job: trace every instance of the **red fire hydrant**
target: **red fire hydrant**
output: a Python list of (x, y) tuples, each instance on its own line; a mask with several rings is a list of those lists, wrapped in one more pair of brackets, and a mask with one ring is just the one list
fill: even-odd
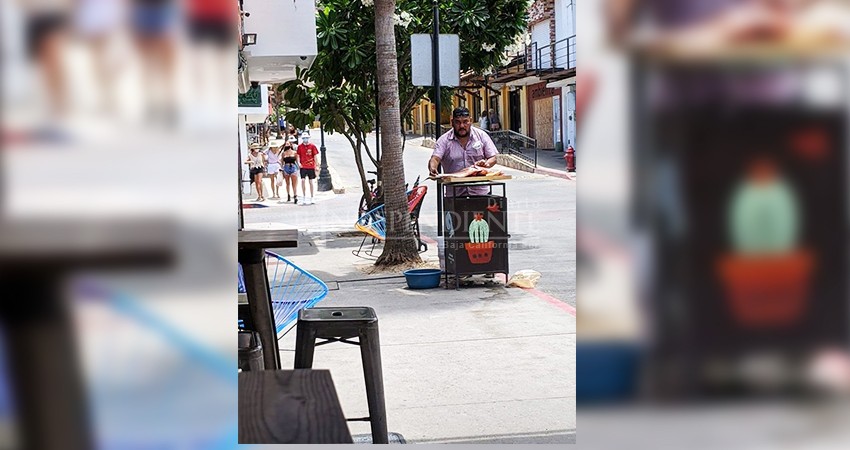
[(564, 158), (566, 162), (567, 172), (576, 172), (576, 162), (575, 151), (571, 144), (566, 150)]

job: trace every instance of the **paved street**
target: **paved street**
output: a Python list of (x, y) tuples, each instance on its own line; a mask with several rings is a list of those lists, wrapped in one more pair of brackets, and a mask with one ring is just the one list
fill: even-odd
[[(463, 289), (408, 290), (403, 277), (386, 274), (365, 275), (372, 262), (352, 256), (362, 238), (339, 233), (353, 231), (360, 191), (351, 149), (342, 135), (326, 135), (326, 145), (337, 185), (345, 185), (346, 194), (317, 194), (315, 205), (303, 206), (266, 201), (267, 208), (244, 209), (246, 223), (277, 222), (294, 226), (301, 232), (298, 249), (280, 249), (279, 253), (323, 279), (332, 291), (320, 306), (366, 305), (374, 307), (379, 315), (389, 431), (402, 434), (409, 443), (566, 443), (575, 441), (575, 181), (510, 170), (504, 170), (515, 178), (507, 182), (511, 270), (534, 269), (543, 275), (535, 291), (504, 287), (501, 283)], [(357, 347), (336, 344), (317, 348), (314, 367), (330, 369), (347, 417), (367, 416), (363, 378)], [(426, 163), (432, 151), (420, 146), (421, 138), (408, 140), (405, 152), (405, 168), (409, 182), (427, 174)], [(423, 237), (436, 238), (436, 204), (433, 181), (424, 181), (431, 190), (425, 199), (420, 220)], [(292, 366), (295, 331), (280, 339), (284, 368)], [(368, 422), (349, 422), (353, 434), (369, 433)], [(433, 244), (422, 257), (436, 266), (437, 253)], [(319, 130), (312, 131), (313, 142), (319, 146)]]
[[(575, 248), (576, 182), (563, 179), (502, 168), (504, 172), (515, 177), (506, 183), (509, 202), (509, 231), (511, 235), (510, 270), (533, 269), (543, 274), (537, 289), (575, 307)], [(352, 151), (346, 139), (341, 135), (326, 135), (325, 141), (330, 163), (336, 176), (335, 185), (346, 187), (346, 194), (317, 193), (315, 205), (303, 206), (266, 201), (268, 208), (244, 209), (246, 223), (269, 222), (285, 223), (302, 231), (302, 243), (297, 250), (286, 250), (291, 255), (317, 255), (319, 242), (332, 241), (331, 248), (348, 248), (359, 245), (360, 238), (338, 238), (336, 233), (354, 230), (361, 190)], [(404, 159), (408, 183), (412, 183), (418, 175), (430, 189), (424, 200), (420, 220), (421, 235), (434, 239), (437, 235), (435, 183), (427, 180), (427, 162), (432, 150), (419, 145), (421, 138), (408, 139)], [(340, 268), (346, 277), (360, 277), (361, 273), (349, 264), (348, 269)], [(318, 148), (320, 143), (318, 130), (312, 130), (313, 142)], [(436, 256), (436, 249), (430, 244), (428, 255)], [(244, 196), (247, 202), (257, 197), (253, 194)], [(374, 144), (374, 135), (370, 135), (369, 142)]]

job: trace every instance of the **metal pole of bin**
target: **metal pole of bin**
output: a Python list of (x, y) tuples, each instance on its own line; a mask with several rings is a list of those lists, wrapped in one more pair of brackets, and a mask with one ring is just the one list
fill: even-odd
[(433, 0), (433, 12), (434, 16), (433, 21), (432, 52), (432, 82), (434, 90), (434, 101), (436, 113), (435, 116), (435, 140), (440, 137), (441, 123), (441, 105), (440, 90), (441, 86), (440, 81), (439, 56), (439, 7), (438, 0)]
[[(440, 74), (439, 65), (439, 5), (438, 0), (433, 0), (432, 4), (433, 8), (433, 25), (432, 48), (432, 76), (433, 94), (436, 113), (434, 123), (434, 139), (435, 145), (440, 136), (441, 126)], [(443, 202), (443, 191), (442, 184), (438, 179), (437, 184), (438, 190), (437, 201), (438, 205), (437, 212), (437, 232), (438, 236), (443, 236), (443, 220), (442, 216)]]

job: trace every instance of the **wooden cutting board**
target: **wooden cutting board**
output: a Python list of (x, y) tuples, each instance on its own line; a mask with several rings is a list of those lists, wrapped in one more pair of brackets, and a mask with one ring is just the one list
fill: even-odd
[[(440, 177), (441, 181), (445, 184), (460, 183), (475, 182), (488, 181), (494, 181), (507, 180), (512, 179), (512, 176), (506, 175), (498, 175), (494, 176), (486, 176), (464, 177)], [(437, 180), (437, 177), (429, 177), (429, 179)]]

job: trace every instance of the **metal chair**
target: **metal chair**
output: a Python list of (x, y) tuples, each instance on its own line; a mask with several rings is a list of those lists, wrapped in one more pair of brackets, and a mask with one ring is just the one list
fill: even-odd
[[(375, 257), (374, 252), (375, 246), (386, 239), (386, 221), (384, 205), (380, 205), (366, 213), (355, 223), (355, 228), (365, 234), (357, 250), (352, 251), (352, 254), (359, 257), (361, 253), (366, 253), (369, 257)], [(421, 252), (427, 251), (427, 245), (421, 239), (421, 235), (418, 221), (420, 212), (424, 197), (427, 193), (427, 186), (418, 186), (407, 192), (408, 204), (408, 211), (410, 214), (411, 223), (418, 245), (418, 250)], [(372, 246), (368, 251), (363, 252), (363, 247), (366, 241), (371, 237), (372, 241)]]
[[(315, 347), (334, 342), (339, 342), (360, 346), (369, 416), (361, 418), (349, 418), (348, 421), (370, 421), (373, 444), (388, 443), (387, 420), (383, 382), (378, 324), (378, 317), (372, 307), (345, 307), (329, 308), (325, 307), (299, 310), (296, 332), (296, 344), (294, 365), (295, 369), (307, 369), (313, 366)], [(352, 341), (353, 337), (359, 340)], [(323, 340), (317, 343), (317, 339)]]
[[(297, 318), (297, 312), (302, 309), (312, 307), (327, 296), (328, 290), (327, 285), (318, 278), (279, 255), (266, 251), (266, 263), (270, 289), (270, 293), (276, 328), (278, 335), (282, 333), (285, 327)], [(241, 265), (239, 267), (238, 289), (240, 293), (245, 293), (244, 280)]]

